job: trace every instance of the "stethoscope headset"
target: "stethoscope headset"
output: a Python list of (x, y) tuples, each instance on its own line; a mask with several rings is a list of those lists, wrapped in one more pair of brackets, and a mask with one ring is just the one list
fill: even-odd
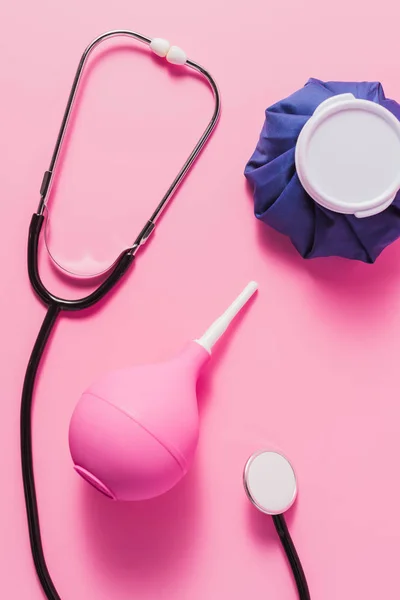
[[(220, 114), (220, 95), (214, 79), (203, 67), (187, 58), (182, 50), (159, 38), (152, 39), (130, 30), (114, 30), (103, 34), (93, 40), (83, 53), (76, 72), (49, 167), (45, 172), (40, 190), (40, 200), (37, 212), (33, 214), (29, 229), (27, 258), (29, 279), (37, 295), (48, 309), (35, 343), (27, 367), (22, 391), (20, 424), (22, 473), (31, 551), (39, 581), (48, 600), (61, 600), (50, 575), (45, 559), (41, 537), (32, 454), (32, 405), (35, 382), (40, 362), (50, 334), (61, 312), (82, 311), (96, 304), (106, 296), (126, 273), (132, 264), (139, 248), (146, 243), (163, 211), (190, 169), (214, 130)], [(113, 264), (103, 275), (103, 280), (93, 292), (79, 299), (65, 299), (52, 294), (42, 282), (38, 267), (38, 253), (39, 241), (48, 211), (47, 202), (61, 149), (86, 61), (93, 50), (103, 41), (118, 36), (126, 36), (148, 45), (158, 55), (166, 58), (169, 63), (184, 65), (196, 71), (205, 78), (211, 88), (214, 98), (214, 108), (211, 120), (189, 156), (151, 216), (146, 222), (132, 245), (121, 252)], [(297, 491), (296, 477), (290, 464), (285, 457), (275, 452), (265, 451), (254, 454), (248, 461), (244, 471), (245, 489), (252, 503), (261, 511), (272, 516), (275, 527), (290, 564), (301, 600), (309, 600), (310, 596), (305, 576), (286, 524), (283, 514), (294, 502)]]

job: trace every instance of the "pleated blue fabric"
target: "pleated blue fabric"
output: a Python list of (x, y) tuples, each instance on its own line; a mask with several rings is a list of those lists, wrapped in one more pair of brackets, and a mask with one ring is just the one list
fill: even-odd
[(311, 78), (302, 89), (266, 109), (266, 117), (256, 149), (245, 167), (245, 176), (253, 187), (255, 216), (276, 230), (288, 236), (301, 256), (305, 258), (336, 256), (373, 263), (383, 250), (400, 236), (400, 192), (386, 210), (374, 216), (363, 218), (336, 213), (317, 204), (303, 188), (297, 175), (295, 164), (295, 147), (300, 131), (322, 101), (337, 94), (352, 93), (356, 98), (369, 100), (384, 106), (400, 120), (400, 105), (393, 100), (386, 98), (381, 84), (377, 82), (346, 83), (342, 82), (325, 82)]

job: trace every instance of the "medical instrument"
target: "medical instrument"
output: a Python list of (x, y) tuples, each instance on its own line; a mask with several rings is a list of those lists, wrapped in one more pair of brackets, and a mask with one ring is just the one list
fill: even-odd
[(271, 516), (282, 546), (289, 562), (296, 584), (300, 600), (310, 600), (310, 594), (305, 574), (295, 547), (288, 529), (284, 514), (294, 504), (297, 494), (297, 481), (295, 472), (288, 459), (280, 453), (269, 450), (262, 450), (253, 454), (246, 463), (243, 475), (244, 488), (249, 499), (256, 508), (263, 513)]
[(71, 453), (76, 471), (86, 480), (110, 498), (121, 500), (143, 500), (157, 496), (171, 489), (187, 472), (192, 464), (199, 436), (199, 420), (196, 391), (196, 384), (202, 368), (210, 357), (212, 348), (226, 330), (230, 323), (258, 288), (256, 282), (251, 282), (224, 313), (215, 321), (202, 337), (187, 344), (179, 354), (166, 362), (134, 366), (114, 371), (103, 376), (86, 390), (77, 404), (70, 423), (69, 440)]
[[(32, 215), (29, 231), (27, 257), (29, 278), (32, 286), (37, 295), (47, 307), (47, 312), (33, 348), (25, 376), (22, 393), (20, 422), (22, 471), (31, 549), (37, 575), (48, 600), (61, 600), (53, 583), (46, 564), (42, 545), (37, 503), (32, 454), (32, 401), (35, 381), (42, 355), (54, 325), (61, 312), (83, 310), (94, 305), (107, 295), (123, 276), (131, 265), (139, 248), (147, 241), (164, 209), (191, 167), (216, 126), (220, 111), (220, 96), (215, 81), (205, 69), (195, 62), (187, 59), (185, 53), (165, 40), (153, 39), (129, 30), (114, 30), (103, 34), (92, 41), (84, 52), (79, 63), (69, 96), (49, 168), (44, 175), (40, 191), (40, 200), (37, 212)], [(92, 51), (103, 41), (118, 36), (124, 36), (132, 38), (149, 46), (159, 55), (165, 56), (169, 62), (189, 67), (203, 76), (210, 86), (214, 96), (214, 109), (210, 122), (178, 174), (131, 246), (122, 252), (107, 272), (101, 284), (90, 294), (79, 299), (66, 299), (58, 297), (49, 291), (42, 282), (38, 268), (38, 245), (45, 215), (48, 197), (66, 131), (85, 64)]]
[(245, 169), (245, 175), (253, 187), (255, 216), (288, 237), (303, 258), (337, 256), (373, 263), (383, 250), (400, 236), (400, 105), (385, 96), (381, 83), (364, 83), (326, 82), (310, 79), (303, 88), (267, 109), (265, 122), (255, 150)]

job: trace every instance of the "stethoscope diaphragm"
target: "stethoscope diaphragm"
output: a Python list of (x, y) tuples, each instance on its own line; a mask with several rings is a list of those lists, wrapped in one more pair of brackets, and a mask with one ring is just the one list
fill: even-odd
[(293, 504), (296, 498), (297, 492), (297, 484), (295, 472), (292, 466), (286, 457), (279, 453), (272, 451), (260, 451), (255, 453), (250, 457), (245, 465), (243, 479), (246, 492), (253, 505), (260, 511), (269, 515), (277, 515), (286, 512)]

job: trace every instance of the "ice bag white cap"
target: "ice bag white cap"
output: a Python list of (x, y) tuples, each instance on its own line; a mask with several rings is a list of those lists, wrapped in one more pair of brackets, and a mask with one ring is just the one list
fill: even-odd
[(353, 214), (357, 217), (367, 217), (381, 212), (391, 204), (400, 188), (400, 123), (392, 113), (382, 106), (371, 101), (357, 99), (351, 94), (340, 94), (332, 97), (320, 104), (301, 131), (296, 145), (295, 158), (296, 168), (301, 184), (312, 198), (321, 205), (335, 212), (347, 214)]

